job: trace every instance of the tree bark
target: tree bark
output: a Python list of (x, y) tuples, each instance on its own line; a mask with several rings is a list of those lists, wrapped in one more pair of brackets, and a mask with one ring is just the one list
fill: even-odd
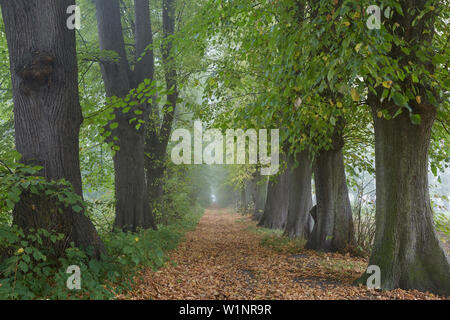
[(351, 251), (355, 245), (352, 213), (346, 181), (343, 154), (342, 150), (343, 144), (342, 136), (336, 133), (333, 139), (334, 143), (332, 149), (325, 151), (321, 151), (316, 157), (314, 170), (316, 197), (317, 206), (315, 212), (315, 218), (313, 230), (305, 248), (332, 252), (336, 251), (343, 252)]
[(134, 0), (135, 12), (135, 31), (136, 57), (136, 63), (133, 76), (134, 80), (134, 87), (136, 87), (146, 79), (153, 80), (155, 71), (153, 44), (153, 35), (150, 12), (149, 0)]
[(309, 212), (312, 206), (311, 180), (312, 178), (312, 164), (307, 151), (302, 151), (296, 155), (297, 163), (298, 164), (295, 168), (295, 159), (291, 156), (289, 157), (288, 168), (290, 177), (289, 180), (289, 196), (287, 222), (285, 229), (285, 236), (302, 238), (307, 240), (311, 232), (312, 218)]
[[(43, 166), (41, 174), (49, 180), (58, 180), (65, 179), (71, 183), (75, 192), (82, 197), (82, 186), (79, 159), (79, 129), (83, 120), (78, 92), (75, 32), (67, 28), (66, 23), (68, 16), (65, 10), (76, 2), (72, 0), (26, 0), (8, 1), (2, 0), (1, 4), (9, 50), (13, 91), (16, 148), (22, 156), (22, 163)], [(106, 253), (104, 246), (92, 223), (84, 214), (74, 212), (71, 208), (67, 208), (44, 195), (38, 196), (25, 192), (13, 212), (13, 222), (26, 230), (41, 228), (65, 234), (64, 244), (59, 243), (58, 253), (62, 254), (68, 243), (72, 241), (79, 247), (93, 246), (96, 258)]]
[(145, 154), (145, 159), (146, 179), (147, 183), (150, 208), (153, 217), (159, 209), (160, 210), (161, 201), (163, 194), (166, 154), (167, 144), (165, 147), (161, 142), (159, 132), (159, 115), (156, 115), (156, 110), (153, 110), (153, 115), (151, 115), (146, 131)]
[(266, 202), (264, 212), (258, 225), (264, 227), (274, 229), (284, 229), (287, 219), (289, 196), (289, 188), (288, 184), (289, 174), (287, 169), (285, 171), (269, 181)]
[[(436, 107), (428, 106), (421, 114), (422, 119), (420, 125), (413, 125), (406, 112), (391, 120), (380, 119), (376, 114), (377, 107), (374, 109), (376, 160), (376, 233), (369, 265), (376, 265), (380, 267), (381, 273), (381, 288), (386, 289), (400, 288), (434, 292), (439, 294), (450, 295), (450, 270), (448, 258), (442, 248), (435, 230), (430, 202), (428, 186), (428, 150), (431, 134), (431, 128), (435, 117)], [(362, 281), (366, 281), (368, 275), (364, 275)]]

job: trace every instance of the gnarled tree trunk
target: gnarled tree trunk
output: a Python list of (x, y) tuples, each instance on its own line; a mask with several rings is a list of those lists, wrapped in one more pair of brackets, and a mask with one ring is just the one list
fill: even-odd
[(306, 245), (306, 248), (324, 251), (337, 251), (342, 252), (351, 251), (355, 243), (352, 213), (346, 181), (343, 153), (342, 150), (343, 140), (340, 135), (336, 134), (333, 138), (334, 143), (332, 149), (325, 151), (321, 151), (316, 157), (314, 168), (314, 172), (316, 196), (315, 223), (310, 237)]
[[(76, 53), (75, 32), (67, 28), (66, 23), (68, 16), (66, 12), (68, 7), (74, 4), (74, 0), (23, 0), (11, 1), (0, 1), (10, 55), (13, 92), (16, 147), (22, 157), (22, 162), (43, 167), (41, 174), (49, 180), (65, 179), (71, 183), (75, 192), (82, 197), (82, 186), (79, 159), (79, 129), (83, 120), (79, 98), (77, 79), (78, 75)], [(14, 223), (26, 230), (41, 228), (66, 234), (65, 240), (57, 244), (58, 254), (62, 254), (67, 244), (73, 240), (78, 247), (92, 246), (96, 257), (106, 252), (102, 242), (90, 220), (84, 214), (74, 212), (71, 208), (67, 208), (44, 195), (32, 195), (25, 192), (14, 210)]]

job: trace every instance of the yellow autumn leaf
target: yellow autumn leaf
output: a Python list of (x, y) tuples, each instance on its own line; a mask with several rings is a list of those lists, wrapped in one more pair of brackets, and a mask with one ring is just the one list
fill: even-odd
[(341, 102), (337, 102), (337, 106), (338, 108), (342, 108), (343, 104)]
[(416, 100), (418, 104), (421, 104), (421, 96), (416, 96)]
[(346, 26), (349, 26), (350, 24), (350, 22), (346, 21), (345, 21), (342, 23)]
[(358, 52), (359, 52), (360, 49), (362, 45), (362, 43), (358, 43), (355, 47), (355, 51)]
[(389, 89), (389, 87), (390, 89), (392, 85), (392, 81), (390, 80), (388, 81), (383, 81), (382, 84), (384, 87)]
[(360, 96), (358, 92), (355, 88), (352, 88), (351, 91), (351, 96), (354, 102), (355, 101), (359, 101)]
[(382, 111), (378, 111), (377, 114), (378, 118), (381, 118), (383, 114)]

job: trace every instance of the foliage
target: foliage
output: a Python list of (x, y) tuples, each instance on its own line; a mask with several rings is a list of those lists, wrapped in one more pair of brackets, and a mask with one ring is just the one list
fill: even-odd
[(441, 232), (448, 237), (450, 237), (450, 219), (443, 213), (439, 213), (435, 215), (435, 221), (437, 230)]
[[(42, 195), (66, 207), (71, 207), (72, 210), (78, 213), (83, 212), (84, 203), (81, 197), (74, 192), (71, 185), (64, 179), (57, 181), (48, 181), (38, 174), (42, 169), (42, 167), (36, 166), (29, 166), (18, 163), (7, 163), (3, 161), (0, 170), (0, 212), (8, 212), (12, 211), (16, 203), (18, 203), (22, 194), (27, 192), (33, 195), (42, 196)], [(61, 208), (57, 209), (62, 212)]]
[[(143, 230), (137, 233), (126, 233), (120, 232), (106, 233), (102, 235), (108, 254), (100, 260), (93, 259), (89, 249), (81, 250), (73, 246), (67, 248), (63, 257), (54, 260), (51, 246), (46, 245), (47, 239), (54, 243), (63, 237), (42, 229), (26, 234), (15, 226), (0, 225), (0, 252), (3, 252), (3, 258), (0, 264), (0, 299), (112, 299), (121, 292), (128, 290), (133, 283), (133, 278), (137, 271), (147, 267), (156, 270), (164, 265), (167, 260), (166, 252), (174, 249), (186, 231), (190, 230), (197, 224), (201, 211), (197, 208), (175, 223), (168, 226), (162, 226), (158, 231), (150, 230)], [(81, 272), (81, 289), (73, 291), (67, 288), (66, 282), (70, 274), (65, 273), (70, 265), (79, 265)]]

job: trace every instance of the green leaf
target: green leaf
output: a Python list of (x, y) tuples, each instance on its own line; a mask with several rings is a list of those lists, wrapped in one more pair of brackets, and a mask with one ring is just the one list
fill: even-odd
[(397, 91), (395, 91), (392, 97), (395, 104), (402, 107), (406, 107), (407, 103), (407, 99), (400, 93)]
[(411, 122), (416, 125), (420, 125), (421, 121), (421, 118), (419, 114), (410, 114)]
[(83, 208), (77, 205), (76, 205), (72, 207), (73, 210), (78, 213), (82, 211), (83, 209)]
[(19, 269), (23, 271), (25, 274), (29, 269), (29, 268), (27, 264), (23, 261), (20, 261), (19, 266), (18, 264)]
[(401, 114), (403, 109), (402, 108), (398, 108), (396, 112), (393, 117), (394, 118)]

